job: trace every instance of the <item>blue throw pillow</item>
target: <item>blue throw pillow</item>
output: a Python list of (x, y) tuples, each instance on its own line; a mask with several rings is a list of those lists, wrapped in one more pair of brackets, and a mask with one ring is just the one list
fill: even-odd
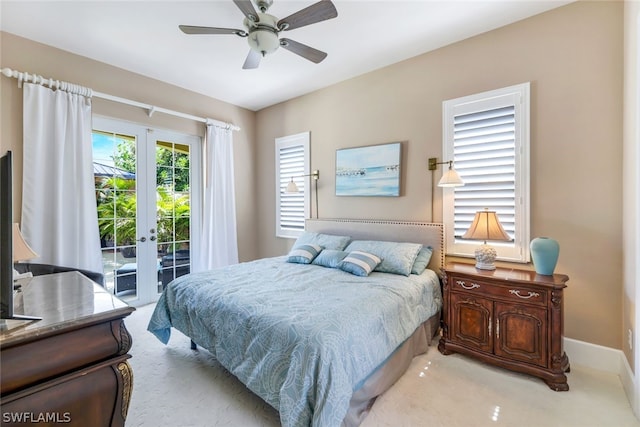
[(322, 246), (324, 249), (343, 250), (347, 245), (351, 239), (349, 236), (343, 236), (320, 233), (306, 231), (298, 238), (293, 246), (295, 248), (303, 244), (314, 244)]
[(341, 250), (324, 249), (312, 262), (312, 264), (330, 268), (337, 268), (339, 264), (349, 253)]
[(346, 272), (359, 276), (367, 277), (382, 261), (378, 256), (366, 252), (358, 251), (352, 251), (338, 264), (338, 268)]
[(414, 262), (411, 272), (413, 274), (419, 275), (423, 273), (430, 261), (434, 249), (430, 246), (423, 246), (423, 247), (418, 254)]
[(323, 248), (321, 246), (312, 244), (305, 244), (293, 248), (289, 253), (287, 260), (287, 262), (294, 263), (307, 264), (311, 263), (316, 256), (321, 252)]
[(411, 274), (412, 267), (417, 256), (422, 246), (421, 244), (402, 242), (372, 241), (355, 240), (349, 244), (346, 250), (350, 252), (356, 250), (370, 253), (375, 255), (382, 259), (382, 262), (376, 267), (375, 271), (408, 276)]

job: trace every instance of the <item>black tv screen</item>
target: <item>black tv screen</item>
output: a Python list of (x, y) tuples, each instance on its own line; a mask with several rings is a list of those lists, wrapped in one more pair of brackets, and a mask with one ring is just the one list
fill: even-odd
[(13, 217), (12, 210), (13, 206), (12, 193), (12, 154), (10, 150), (0, 158), (0, 319), (31, 320), (40, 320), (41, 318), (32, 316), (16, 315), (14, 312), (14, 306), (13, 255)]
[(13, 280), (12, 225), (13, 220), (12, 211), (12, 153), (9, 151), (0, 158), (0, 306), (2, 319), (9, 319), (13, 317)]

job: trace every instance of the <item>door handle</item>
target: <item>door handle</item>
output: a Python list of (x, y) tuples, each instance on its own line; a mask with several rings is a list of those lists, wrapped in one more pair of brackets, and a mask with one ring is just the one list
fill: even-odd
[(156, 236), (152, 236), (148, 239), (150, 239), (150, 241), (155, 241), (156, 240)]
[(141, 237), (141, 238), (136, 241), (144, 242), (146, 241), (146, 237)]

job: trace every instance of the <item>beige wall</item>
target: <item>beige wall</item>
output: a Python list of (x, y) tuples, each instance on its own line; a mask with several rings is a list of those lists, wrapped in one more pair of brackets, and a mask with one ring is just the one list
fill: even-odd
[[(257, 185), (260, 257), (285, 253), (293, 242), (275, 237), (275, 219), (274, 138), (311, 130), (311, 169), (320, 169), (319, 194), (320, 217), (329, 217), (431, 220), (431, 177), (426, 163), (429, 157), (442, 158), (442, 100), (531, 81), (531, 237), (552, 236), (560, 241), (561, 251), (557, 271), (570, 275), (565, 301), (565, 336), (614, 348), (622, 348), (621, 315), (622, 271), (622, 146), (623, 2), (578, 2), (466, 40), (260, 111), (257, 115), (257, 140), (258, 176), (263, 177)], [(382, 143), (406, 140), (402, 196), (397, 198), (335, 197), (335, 149)], [(435, 221), (441, 220), (440, 205), (441, 192), (435, 189)]]
[[(626, 1), (625, 6), (624, 21), (624, 104), (623, 193), (623, 223), (625, 232), (623, 236), (624, 257), (623, 266), (622, 318), (623, 350), (631, 367), (635, 370), (636, 362), (634, 355), (634, 351), (640, 341), (635, 330), (637, 323), (636, 303), (637, 289), (640, 284), (640, 139), (640, 88), (639, 84), (640, 60), (640, 1)], [(635, 345), (631, 349), (626, 336), (628, 330), (635, 331)]]
[[(234, 132), (235, 168), (239, 256), (241, 260), (256, 259), (257, 253), (254, 242), (257, 229), (255, 222), (256, 205), (253, 195), (255, 191), (255, 113), (251, 111), (171, 85), (98, 62), (3, 32), (0, 32), (1, 66), (87, 86), (96, 91), (129, 99), (201, 117), (208, 117), (236, 124), (243, 129), (239, 132)], [(18, 88), (16, 79), (1, 77), (0, 82), (1, 110), (0, 152), (10, 149), (14, 151), (14, 177), (22, 177), (22, 90)], [(149, 118), (145, 110), (95, 98), (92, 101), (93, 113), (194, 135), (204, 136), (204, 124), (159, 113)], [(14, 186), (14, 216), (19, 219), (21, 196), (21, 179), (16, 179)]]

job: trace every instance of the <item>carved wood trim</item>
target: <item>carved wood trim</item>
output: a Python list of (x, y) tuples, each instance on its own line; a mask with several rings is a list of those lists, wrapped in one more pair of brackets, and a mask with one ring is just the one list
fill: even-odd
[(562, 300), (563, 293), (558, 291), (552, 291), (551, 300), (554, 309), (559, 309), (561, 308)]
[(131, 368), (127, 361), (118, 364), (117, 368), (120, 375), (122, 379), (123, 386), (122, 395), (122, 417), (126, 420), (127, 415), (133, 388), (133, 373)]
[(131, 348), (132, 344), (132, 338), (130, 334), (126, 328), (123, 319), (118, 319), (120, 320), (112, 321), (111, 324), (112, 332), (114, 337), (118, 343), (118, 350), (117, 354), (122, 355), (126, 354)]

